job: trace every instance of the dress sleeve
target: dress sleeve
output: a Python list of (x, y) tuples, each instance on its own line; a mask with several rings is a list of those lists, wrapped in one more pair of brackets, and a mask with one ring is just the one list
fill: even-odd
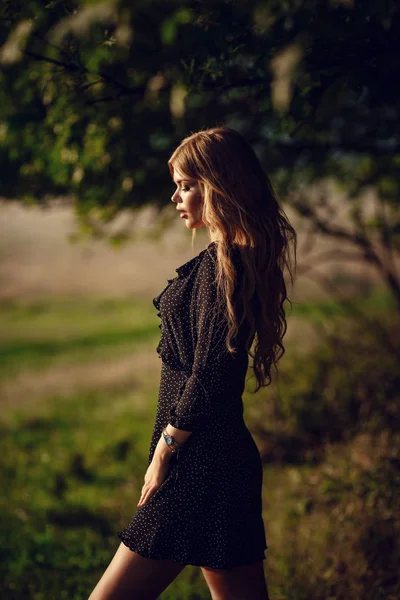
[(169, 421), (172, 426), (187, 431), (206, 430), (215, 415), (217, 397), (224, 389), (224, 380), (228, 375), (226, 362), (228, 353), (225, 344), (227, 332), (227, 320), (217, 305), (217, 288), (215, 280), (216, 266), (213, 258), (206, 253), (199, 267), (193, 289), (194, 314), (193, 327), (194, 358), (191, 373), (179, 392), (179, 396), (169, 412)]

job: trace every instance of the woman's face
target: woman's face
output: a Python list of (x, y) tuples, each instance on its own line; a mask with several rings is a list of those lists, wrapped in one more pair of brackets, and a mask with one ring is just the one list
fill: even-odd
[(175, 169), (174, 170), (173, 180), (177, 187), (171, 198), (171, 201), (176, 203), (176, 210), (181, 211), (178, 216), (186, 221), (186, 227), (190, 229), (198, 228), (204, 225), (203, 221), (201, 219), (203, 205), (203, 201), (198, 182), (190, 178)]

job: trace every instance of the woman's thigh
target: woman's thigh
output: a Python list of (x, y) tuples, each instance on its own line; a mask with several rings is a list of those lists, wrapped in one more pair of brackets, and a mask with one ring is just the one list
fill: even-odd
[(200, 567), (209, 588), (213, 600), (269, 600), (263, 565), (263, 560), (250, 565), (243, 565), (229, 569), (211, 569), (207, 567)]
[(137, 553), (132, 551), (121, 542), (112, 560), (91, 594), (88, 600), (155, 600), (160, 595), (186, 566), (169, 560), (156, 560), (143, 557)]

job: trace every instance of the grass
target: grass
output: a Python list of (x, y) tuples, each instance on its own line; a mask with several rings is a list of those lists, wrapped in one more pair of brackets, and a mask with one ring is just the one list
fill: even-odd
[(90, 356), (90, 360), (119, 355), (138, 350), (144, 342), (155, 341), (159, 331), (157, 327), (159, 320), (152, 305), (132, 299), (119, 301), (111, 299), (70, 299), (62, 301), (36, 302), (32, 303), (10, 302), (3, 304), (0, 314), (0, 326), (1, 330), (0, 349), (1, 358), (0, 373), (1, 377), (12, 377), (22, 370), (40, 368), (52, 364), (78, 364)]
[[(6, 599), (87, 598), (120, 543), (116, 535), (132, 518), (143, 482), (156, 406), (160, 365), (154, 346), (159, 337), (158, 320), (154, 307), (130, 299), (120, 300), (67, 299), (62, 301), (3, 304), (0, 318), (2, 366), (0, 370), (3, 389), (14, 389), (14, 402), (8, 402), (0, 418), (1, 489), (0, 508), (1, 563), (0, 574)], [(168, 598), (209, 597), (198, 569), (189, 566), (162, 598)], [(46, 384), (21, 398), (17, 392), (22, 380), (26, 390), (31, 382), (37, 386), (42, 374), (53, 372), (63, 388), (64, 371), (71, 374), (71, 364), (76, 377), (68, 394), (47, 393)], [(114, 370), (121, 360), (126, 361), (127, 369), (119, 376), (104, 381), (103, 369)], [(88, 373), (93, 379), (88, 387)]]
[[(0, 498), (0, 575), (6, 600), (65, 598), (72, 600), (86, 599), (111, 559), (119, 543), (115, 533), (126, 525), (133, 515), (144, 477), (157, 400), (160, 363), (154, 348), (160, 334), (154, 306), (131, 298), (118, 300), (80, 298), (34, 302), (8, 302), (2, 304), (0, 318), (1, 375), (3, 409), (0, 416), (0, 486), (3, 492)], [(336, 574), (328, 571), (337, 568), (329, 549), (339, 543), (329, 515), (335, 508), (335, 494), (349, 503), (354, 485), (350, 465), (354, 444), (333, 447), (323, 464), (274, 464), (266, 465), (264, 473), (264, 515), (268, 544), (266, 568), (272, 600), (311, 600), (310, 589), (322, 589)], [(205, 599), (210, 597), (199, 568), (188, 566), (162, 596), (162, 600)], [(296, 305), (292, 318), (302, 320), (302, 327), (310, 329), (335, 303)], [(268, 401), (271, 391), (252, 397), (247, 390), (244, 399), (246, 414), (256, 420), (258, 403)], [(368, 310), (378, 311), (387, 301), (378, 295), (369, 301)], [(299, 583), (299, 568), (304, 579), (303, 584), (291, 589), (292, 577)], [(364, 461), (377, 450), (371, 445), (370, 455), (364, 449)], [(294, 570), (300, 555), (305, 563)], [(347, 526), (339, 513), (334, 520)], [(361, 597), (358, 589), (349, 598)]]

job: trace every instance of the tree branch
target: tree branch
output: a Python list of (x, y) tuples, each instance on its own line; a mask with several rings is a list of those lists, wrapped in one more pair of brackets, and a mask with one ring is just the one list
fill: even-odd
[(80, 72), (92, 75), (95, 75), (99, 77), (121, 90), (125, 93), (136, 93), (138, 89), (134, 88), (129, 88), (125, 86), (111, 77), (107, 74), (103, 72), (93, 72), (89, 71), (86, 67), (60, 61), (46, 56), (40, 55), (29, 50), (24, 50), (24, 54), (25, 54), (36, 60), (41, 61), (47, 62), (54, 65), (62, 67), (66, 70), (76, 72)]
[[(307, 205), (305, 201), (295, 200), (291, 203), (299, 212), (302, 216), (306, 217), (312, 221), (319, 232), (330, 237), (346, 241), (357, 246), (361, 249), (366, 260), (374, 265), (392, 291), (400, 311), (400, 283), (388, 265), (385, 264), (374, 249), (370, 239), (368, 238), (363, 221), (359, 212), (354, 214), (354, 221), (358, 226), (362, 233), (352, 233), (340, 227), (330, 225), (324, 221)], [(302, 195), (299, 192), (298, 196)]]
[(304, 265), (299, 265), (297, 268), (297, 272), (300, 274), (304, 274), (309, 270), (315, 268), (315, 263), (330, 260), (341, 260), (360, 261), (364, 261), (365, 259), (362, 254), (360, 254), (353, 252), (347, 252), (339, 250), (332, 250), (330, 251), (322, 252), (315, 256), (310, 255), (308, 260), (313, 261), (313, 263), (308, 263)]

